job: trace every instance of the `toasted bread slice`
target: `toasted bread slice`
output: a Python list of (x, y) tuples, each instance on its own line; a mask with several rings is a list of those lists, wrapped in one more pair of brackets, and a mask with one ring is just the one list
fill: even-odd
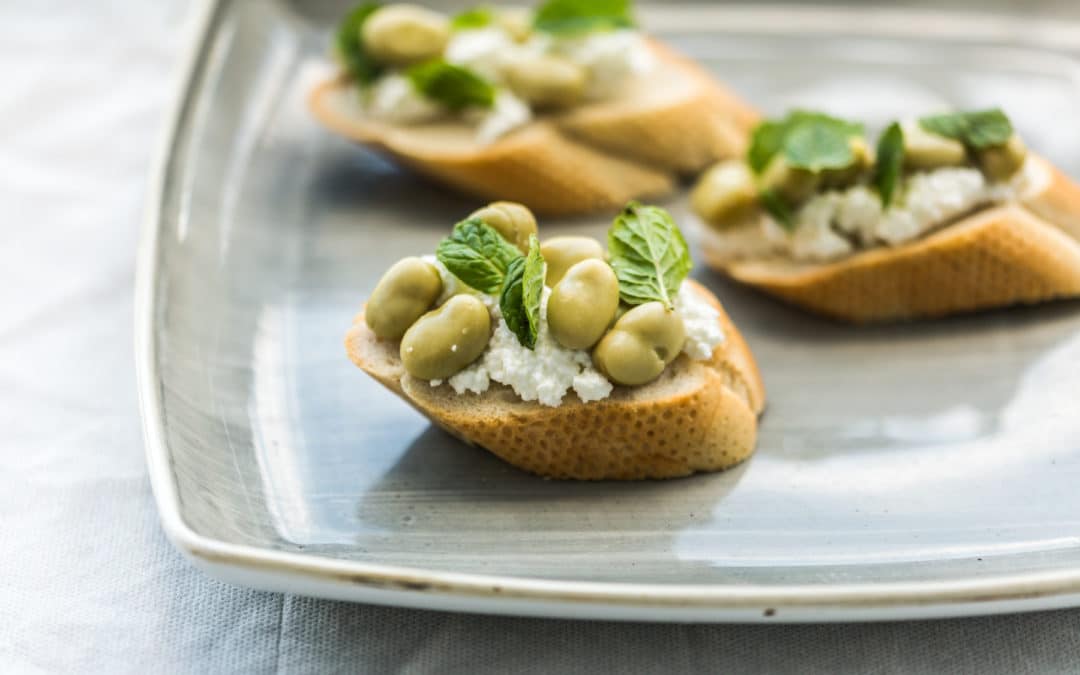
[(358, 366), (453, 435), (484, 448), (517, 467), (546, 477), (588, 480), (667, 478), (727, 468), (748, 458), (756, 444), (757, 419), (764, 406), (764, 388), (758, 369), (744, 340), (713, 295), (699, 285), (686, 281), (718, 309), (726, 340), (716, 348), (710, 361), (694, 361), (682, 354), (656, 381), (640, 387), (616, 387), (608, 399), (584, 403), (570, 393), (559, 408), (523, 401), (508, 387), (496, 384), (483, 394), (456, 394), (446, 383), (436, 387), (407, 375), (398, 356), (398, 343), (378, 340), (367, 326), (361, 312), (346, 336), (348, 357)]
[(699, 65), (658, 43), (652, 43), (653, 49), (664, 67), (652, 76), (636, 82), (618, 101), (592, 104), (564, 114), (556, 120), (560, 128), (574, 137), (621, 157), (629, 158), (645, 165), (684, 175), (696, 174), (719, 159), (742, 156), (746, 150), (749, 133), (759, 120), (758, 113), (708, 74)]
[(896, 247), (871, 249), (831, 263), (817, 264), (781, 259), (733, 261), (723, 259), (711, 246), (708, 232), (702, 240), (706, 262), (735, 279), (758, 288), (795, 305), (834, 318), (857, 323), (935, 317), (1080, 295), (1080, 187), (1043, 159), (1032, 157), (1025, 169), (1023, 193), (1018, 200), (977, 211), (922, 238)]
[(487, 146), (476, 141), (472, 128), (457, 121), (410, 126), (385, 124), (360, 116), (354, 87), (341, 77), (315, 87), (308, 103), (317, 120), (338, 133), (388, 154), (406, 166), (467, 193), (488, 200), (501, 199), (521, 202), (542, 214), (563, 215), (619, 208), (629, 200), (660, 196), (674, 189), (677, 174), (697, 172), (712, 162), (744, 152), (747, 132), (758, 119), (755, 112), (710, 78), (694, 64), (657, 45), (658, 67), (617, 101), (589, 104), (559, 115), (546, 115)]

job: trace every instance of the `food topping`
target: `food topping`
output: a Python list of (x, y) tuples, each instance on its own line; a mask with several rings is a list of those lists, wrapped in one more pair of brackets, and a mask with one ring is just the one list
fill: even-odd
[(655, 301), (638, 305), (624, 314), (596, 346), (594, 360), (599, 370), (616, 383), (629, 386), (645, 384), (659, 376), (666, 366), (678, 356), (686, 340), (685, 327), (680, 315), (660, 302)]
[(443, 284), (437, 269), (429, 263), (413, 256), (398, 262), (385, 273), (374, 290), (365, 308), (365, 319), (368, 326), (379, 338), (393, 340), (400, 339), (411, 326), (436, 303), (443, 291)]
[(371, 13), (363, 23), (361, 30), (363, 48), (377, 61), (392, 66), (408, 66), (440, 57), (450, 38), (450, 21), (442, 14), (419, 6), (408, 4), (396, 4), (382, 7)]
[[(631, 203), (609, 228), (610, 264), (600, 243), (584, 237), (557, 237), (540, 244), (532, 214), (519, 203), (497, 202), (479, 210), (453, 228), (453, 232), (438, 245), (436, 257), (407, 258), (395, 264), (381, 279), (366, 307), (365, 319), (380, 340), (401, 340), (399, 351), (406, 372), (437, 387), (445, 382), (458, 393), (487, 391), (492, 381), (509, 386), (521, 399), (557, 407), (570, 389), (584, 402), (608, 397), (614, 384), (637, 386), (653, 380), (683, 352), (691, 359), (709, 359), (724, 337), (717, 309), (698, 293), (682, 284), (691, 264), (681, 233), (663, 209)], [(502, 235), (527, 236), (524, 254)], [(551, 273), (553, 266), (561, 267), (554, 278)]]
[(588, 76), (584, 68), (563, 57), (543, 54), (539, 54), (513, 59), (506, 67), (504, 73), (508, 85), (515, 94), (536, 108), (561, 108), (570, 107), (578, 103), (584, 95)]
[(537, 234), (538, 228), (535, 217), (527, 207), (514, 202), (498, 201), (490, 204), (472, 213), (469, 217), (479, 219), (496, 230), (502, 237), (514, 245), (524, 254), (528, 253), (531, 238)]
[(406, 73), (415, 90), (428, 99), (437, 102), (450, 111), (459, 112), (469, 109), (489, 109), (495, 105), (496, 90), (491, 84), (468, 69), (442, 60), (432, 60), (409, 68)]
[(615, 273), (606, 262), (596, 259), (587, 259), (573, 265), (553, 288), (548, 304), (547, 319), (553, 336), (561, 344), (570, 349), (589, 349), (597, 343), (614, 320), (619, 304), (619, 285)]
[(725, 221), (737, 222), (756, 215), (758, 211), (758, 188), (753, 173), (744, 161), (737, 160), (727, 160), (714, 166), (703, 175), (691, 193), (691, 203), (694, 210), (704, 218), (710, 221)]
[(978, 150), (976, 154), (977, 160), (982, 171), (990, 180), (997, 181), (1008, 180), (1022, 168), (1027, 156), (1027, 149), (1021, 138), (1016, 135), (1011, 135), (1006, 142), (1000, 145), (987, 147)]
[(575, 36), (600, 31), (634, 28), (635, 22), (629, 0), (548, 0), (537, 10), (533, 20), (535, 26), (538, 30), (555, 35)]
[(903, 159), (902, 168), (912, 171), (923, 171), (946, 167), (964, 166), (967, 162), (967, 155), (963, 144), (956, 140), (926, 130), (914, 119), (897, 124), (899, 136)]
[(1007, 116), (999, 108), (979, 111), (949, 113), (924, 117), (918, 120), (919, 126), (932, 134), (960, 141), (967, 148), (978, 150), (1004, 145), (1013, 135), (1013, 128)]
[(376, 3), (364, 3), (351, 10), (341, 22), (335, 35), (334, 46), (335, 57), (351, 78), (362, 86), (370, 85), (384, 72), (385, 66), (373, 56), (363, 43), (363, 27), (367, 20), (381, 7)]
[(754, 132), (745, 162), (723, 162), (702, 175), (692, 194), (692, 207), (715, 231), (708, 235), (714, 255), (733, 259), (786, 256), (799, 260), (822, 261), (838, 259), (862, 249), (905, 243), (981, 207), (1007, 200), (1013, 192), (1012, 181), (1026, 163), (1026, 148), (999, 109), (932, 116), (890, 124), (879, 137), (874, 153), (863, 136), (863, 125), (808, 111), (797, 111), (780, 120), (763, 122)]
[(474, 8), (451, 17), (411, 4), (364, 4), (347, 15), (340, 26), (335, 41), (336, 54), (346, 73), (359, 88), (363, 113), (379, 120), (399, 124), (416, 124), (454, 117), (475, 127), (477, 140), (488, 143), (530, 122), (534, 111), (569, 107), (584, 101), (617, 97), (628, 81), (652, 69), (652, 52), (635, 28), (627, 0), (548, 0), (532, 13), (511, 9)]
[(608, 233), (608, 246), (612, 266), (618, 278), (621, 299), (631, 306), (659, 300), (669, 309), (674, 307), (674, 295), (692, 267), (692, 262), (686, 242), (670, 215), (663, 209), (631, 202), (615, 220)]
[(436, 250), (436, 256), (453, 275), (469, 286), (487, 294), (496, 294), (501, 291), (510, 264), (522, 255), (520, 251), (500, 235), (498, 231), (478, 218), (471, 217), (455, 226), (451, 235), (440, 242)]
[(537, 238), (534, 234), (530, 239), (529, 250), (526, 256), (515, 259), (508, 268), (499, 299), (499, 306), (506, 324), (525, 348), (534, 349), (539, 331), (541, 298), (544, 287), (544, 262), (541, 255)]
[(604, 261), (605, 252), (601, 243), (590, 237), (574, 236), (561, 236), (548, 239), (541, 243), (541, 253), (547, 265), (546, 284), (550, 287), (554, 288), (572, 266), (584, 260), (593, 259)]
[(446, 378), (458, 372), (481, 355), (487, 346), (490, 334), (491, 320), (488, 310), (482, 301), (471, 295), (456, 295), (439, 307), (421, 316), (407, 331), (401, 340), (400, 357), (405, 368), (410, 374), (421, 379)]

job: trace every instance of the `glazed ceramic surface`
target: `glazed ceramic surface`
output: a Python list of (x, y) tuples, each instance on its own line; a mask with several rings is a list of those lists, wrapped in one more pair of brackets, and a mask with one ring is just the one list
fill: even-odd
[[(477, 207), (325, 131), (305, 111), (305, 92), (329, 71), (326, 44), (339, 4), (209, 2), (194, 33), (189, 76), (156, 180), (140, 262), (139, 370), (150, 469), (166, 529), (179, 547), (210, 572), (237, 583), (346, 599), (476, 611), (673, 620), (824, 620), (983, 613), (1080, 603), (1080, 304), (1071, 302), (909, 325), (857, 329), (820, 320), (728, 283), (700, 267), (693, 276), (714, 290), (744, 332), (763, 370), (770, 398), (755, 457), (729, 472), (664, 482), (582, 484), (540, 480), (452, 439), (348, 363), (342, 335), (383, 270), (401, 256), (431, 252), (454, 221)], [(1080, 45), (1078, 27), (969, 16), (800, 8), (725, 9), (701, 3), (642, 12), (645, 22), (771, 114), (793, 106), (819, 107), (867, 120), (874, 130), (895, 116), (942, 108), (1005, 105), (1027, 141), (1068, 172), (1080, 177), (1080, 68), (1068, 45)], [(604, 233), (608, 217), (542, 222), (543, 234)], [(693, 221), (682, 195), (665, 202), (693, 238)]]

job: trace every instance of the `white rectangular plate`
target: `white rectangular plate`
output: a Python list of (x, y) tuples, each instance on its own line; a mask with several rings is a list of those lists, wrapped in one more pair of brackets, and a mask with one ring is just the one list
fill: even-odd
[[(191, 49), (190, 67), (155, 183), (139, 265), (138, 366), (150, 472), (165, 528), (177, 546), (211, 574), (245, 585), (351, 600), (470, 611), (653, 620), (852, 620), (975, 614), (1080, 604), (1080, 304), (1064, 303), (905, 326), (852, 328), (809, 317), (698, 269), (695, 276), (718, 292), (759, 358), (771, 398), (754, 459), (729, 472), (664, 482), (582, 484), (537, 480), (445, 435), (347, 362), (342, 335), (382, 269), (401, 256), (431, 251), (451, 223), (477, 205), (439, 189), (320, 129), (304, 111), (305, 92), (326, 70), (327, 34), (342, 6), (209, 1)], [(1069, 45), (1080, 45), (1080, 27), (982, 16), (807, 8), (723, 8), (700, 4), (644, 12), (645, 22), (770, 113), (795, 105), (822, 107), (880, 125), (889, 118), (947, 106), (1005, 105), (1029, 142), (1073, 175), (1080, 175), (1080, 67)], [(606, 217), (542, 223), (544, 234), (604, 231)], [(681, 196), (667, 204), (683, 223), (692, 222)]]

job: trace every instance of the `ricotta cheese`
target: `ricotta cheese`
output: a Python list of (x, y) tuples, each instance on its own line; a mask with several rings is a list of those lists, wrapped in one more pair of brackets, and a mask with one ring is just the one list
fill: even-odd
[(683, 319), (686, 337), (682, 351), (694, 360), (706, 360), (711, 358), (715, 347), (725, 341), (725, 336), (719, 321), (719, 311), (705, 299), (684, 284), (680, 289), (674, 301), (675, 308)]
[(916, 239), (981, 206), (1007, 201), (1016, 193), (1012, 182), (990, 183), (978, 169), (954, 167), (912, 174), (906, 178), (897, 193), (897, 199), (889, 209), (883, 209), (877, 192), (865, 185), (857, 185), (842, 191), (830, 191), (814, 196), (796, 213), (794, 229), (789, 233), (768, 217), (746, 225), (708, 233), (710, 246), (716, 254), (729, 259), (764, 257), (770, 254), (782, 254), (797, 260), (821, 262), (839, 259), (862, 249), (900, 245)]
[(483, 28), (458, 31), (453, 34), (444, 52), (444, 57), (447, 62), (466, 67), (491, 82), (498, 83), (503, 81), (502, 68), (509, 58), (513, 58), (519, 47), (505, 30), (493, 26)]
[(545, 287), (541, 301), (541, 318), (537, 341), (533, 350), (524, 347), (506, 324), (495, 301), (488, 302), (495, 328), (487, 349), (478, 361), (450, 378), (447, 383), (460, 395), (467, 392), (482, 393), (488, 389), (491, 381), (510, 386), (523, 401), (538, 401), (544, 405), (555, 407), (560, 405), (565, 395), (572, 389), (585, 402), (606, 398), (614, 387), (593, 365), (589, 352), (566, 349), (551, 337), (546, 318), (547, 305), (551, 290)]
[(443, 116), (446, 111), (441, 105), (421, 95), (405, 76), (395, 73), (390, 73), (379, 78), (370, 88), (366, 110), (367, 114), (376, 119), (397, 124), (416, 124), (431, 121)]
[(585, 69), (589, 73), (586, 88), (586, 98), (592, 100), (603, 100), (615, 97), (632, 78), (646, 74), (652, 70), (655, 64), (654, 56), (640, 33), (632, 30), (616, 30), (618, 31), (592, 33), (581, 37), (552, 39), (548, 44), (548, 50), (572, 61)]
[[(545, 287), (541, 301), (540, 323), (537, 342), (533, 350), (524, 347), (503, 320), (497, 300), (491, 296), (478, 294), (490, 311), (494, 330), (486, 350), (478, 360), (445, 381), (458, 394), (487, 392), (493, 382), (509, 386), (523, 401), (536, 401), (551, 408), (559, 406), (568, 392), (573, 391), (582, 402), (606, 399), (613, 390), (613, 385), (593, 364), (590, 353), (585, 350), (573, 350), (563, 347), (550, 335), (546, 315), (550, 289)], [(684, 322), (686, 337), (682, 351), (694, 360), (708, 360), (716, 347), (726, 339), (719, 321), (719, 311), (684, 284), (675, 298), (675, 305)], [(444, 302), (448, 290), (457, 288), (457, 292), (472, 291), (458, 282), (449, 285), (444, 277)], [(450, 275), (445, 267), (435, 261), (441, 275)], [(444, 380), (431, 380), (431, 386), (440, 386)]]
[[(444, 52), (445, 61), (471, 69), (498, 89), (491, 109), (470, 109), (463, 112), (462, 119), (475, 127), (477, 140), (482, 143), (491, 143), (534, 119), (530, 106), (507, 89), (503, 73), (507, 64), (517, 59), (544, 54), (557, 55), (577, 63), (587, 71), (586, 100), (608, 99), (617, 95), (631, 78), (648, 72), (654, 67), (654, 57), (643, 37), (637, 31), (625, 30), (596, 33), (574, 38), (559, 38), (541, 33), (532, 36), (522, 44), (517, 43), (507, 31), (496, 25), (482, 28), (458, 31), (451, 38)], [(365, 113), (374, 119), (397, 124), (420, 124), (447, 116), (449, 111), (439, 103), (421, 95), (404, 74), (393, 72), (380, 77), (366, 94)]]
[(500, 90), (496, 96), (493, 107), (489, 110), (480, 110), (476, 111), (477, 140), (482, 143), (491, 143), (510, 132), (528, 124), (532, 118), (531, 110), (527, 104), (507, 90)]

